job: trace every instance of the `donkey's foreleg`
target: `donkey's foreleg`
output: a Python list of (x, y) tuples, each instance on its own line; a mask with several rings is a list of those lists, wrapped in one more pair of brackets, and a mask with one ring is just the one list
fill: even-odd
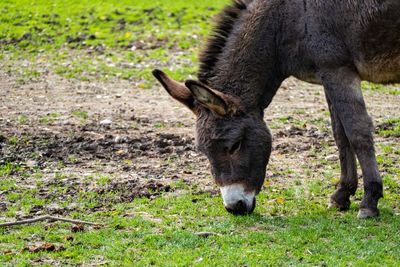
[(319, 73), (320, 78), (325, 88), (326, 94), (332, 105), (343, 126), (344, 132), (356, 154), (362, 170), (364, 185), (364, 196), (360, 206), (358, 217), (363, 218), (378, 216), (379, 212), (377, 206), (379, 198), (381, 198), (383, 189), (382, 184), (382, 180), (379, 174), (375, 155), (372, 132), (373, 128), (372, 121), (366, 110), (365, 104), (360, 87), (360, 79), (357, 73), (347, 67), (325, 70)]
[(357, 170), (356, 159), (354, 151), (351, 146), (339, 117), (336, 111), (333, 107), (331, 101), (326, 96), (331, 116), (332, 128), (335, 141), (339, 151), (340, 164), (341, 168), (341, 175), (339, 184), (337, 185), (337, 189), (331, 197), (329, 206), (343, 211), (349, 209), (350, 205), (350, 196), (355, 194), (358, 185), (357, 174)]

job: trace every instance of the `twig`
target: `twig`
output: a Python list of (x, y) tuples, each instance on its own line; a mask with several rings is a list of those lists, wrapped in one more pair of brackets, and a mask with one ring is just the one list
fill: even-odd
[(220, 234), (213, 232), (195, 232), (197, 233), (193, 233), (198, 236), (208, 238), (206, 237), (212, 236), (214, 235), (219, 236)]
[(22, 220), (13, 222), (3, 223), (0, 224), (0, 227), (5, 227), (9, 226), (27, 224), (34, 223), (39, 221), (43, 221), (47, 220), (52, 221), (61, 221), (68, 222), (76, 224), (82, 224), (98, 226), (104, 226), (101, 224), (95, 223), (79, 220), (64, 218), (57, 217), (48, 215), (44, 215), (46, 216), (43, 216), (31, 219)]

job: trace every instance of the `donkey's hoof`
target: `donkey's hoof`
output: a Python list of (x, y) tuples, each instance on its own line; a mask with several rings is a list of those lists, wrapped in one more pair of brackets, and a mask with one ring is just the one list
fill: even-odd
[(369, 218), (378, 217), (379, 215), (379, 210), (377, 209), (364, 208), (360, 208), (360, 209), (357, 216), (360, 219), (365, 219)]
[(329, 203), (328, 206), (329, 209), (333, 209), (341, 211), (345, 211), (349, 209), (350, 205), (350, 201), (347, 201), (343, 203), (340, 203), (331, 198)]

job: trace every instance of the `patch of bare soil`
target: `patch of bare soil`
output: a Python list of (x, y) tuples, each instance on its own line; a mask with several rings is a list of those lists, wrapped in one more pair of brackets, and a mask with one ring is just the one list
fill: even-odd
[[(16, 162), (23, 163), (34, 157), (36, 162), (30, 164), (33, 164), (43, 168), (49, 161), (62, 161), (65, 163), (71, 162), (77, 165), (98, 159), (111, 161), (132, 160), (142, 157), (147, 158), (164, 158), (172, 156), (180, 156), (189, 151), (194, 151), (193, 142), (193, 138), (180, 135), (165, 133), (156, 133), (149, 131), (143, 133), (138, 131), (130, 131), (122, 128), (120, 132), (111, 130), (92, 123), (81, 126), (62, 127), (57, 129), (38, 129), (34, 132), (30, 132), (28, 128), (19, 129), (10, 133), (6, 130), (4, 135), (0, 136), (0, 144), (2, 148), (2, 154), (1, 163), (12, 162)], [(133, 166), (127, 166), (123, 169), (128, 170)]]
[[(110, 82), (85, 82), (65, 79), (48, 74), (28, 84), (18, 84), (17, 78), (0, 72), (0, 165), (9, 162), (23, 167), (23, 171), (33, 175), (22, 175), (19, 169), (10, 175), (18, 178), (16, 190), (21, 191), (31, 188), (38, 188), (37, 196), (54, 200), (54, 206), (32, 208), (31, 213), (63, 214), (75, 209), (74, 205), (61, 208), (56, 202), (67, 198), (73, 203), (79, 192), (93, 192), (110, 196), (106, 201), (90, 209), (100, 210), (122, 201), (131, 201), (136, 197), (154, 197), (163, 192), (174, 191), (173, 182), (183, 182), (189, 185), (195, 185), (202, 191), (217, 192), (210, 177), (207, 160), (196, 151), (194, 141), (194, 118), (190, 111), (171, 99), (166, 92), (157, 85), (148, 90), (138, 89), (134, 83), (117, 80)], [(330, 122), (322, 87), (305, 83), (290, 78), (282, 86), (271, 105), (266, 111), (265, 119), (272, 129), (274, 136), (274, 149), (267, 175), (272, 182), (283, 183), (293, 177), (308, 179), (321, 174), (323, 168), (319, 161), (337, 153), (330, 130)], [(369, 93), (366, 98), (372, 118), (378, 123), (391, 116), (398, 115), (399, 96)], [(38, 184), (34, 174), (40, 172), (42, 184)], [(51, 189), (56, 187), (65, 188), (62, 192)], [(99, 182), (103, 176), (108, 177), (107, 181)], [(7, 204), (0, 194), (0, 202)]]

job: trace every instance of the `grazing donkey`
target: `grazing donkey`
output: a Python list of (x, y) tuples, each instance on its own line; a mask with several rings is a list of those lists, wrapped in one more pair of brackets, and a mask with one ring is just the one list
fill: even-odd
[(154, 70), (153, 74), (172, 97), (187, 106), (197, 116), (196, 131), (197, 146), (209, 159), (214, 177), (221, 190), (225, 208), (233, 214), (248, 214), (254, 210), (256, 194), (260, 191), (264, 180), (266, 167), (271, 151), (271, 134), (263, 120), (264, 110), (270, 103), (283, 80), (292, 75), (302, 80), (323, 85), (331, 116), (333, 132), (340, 153), (341, 178), (337, 188), (330, 200), (330, 206), (346, 211), (350, 205), (350, 196), (355, 194), (357, 186), (356, 156), (362, 169), (365, 193), (360, 206), (358, 218), (379, 216), (378, 201), (382, 196), (383, 187), (375, 156), (372, 131), (374, 126), (367, 112), (360, 87), (361, 80), (383, 83), (400, 82), (400, 0), (348, 0), (344, 1), (326, 0), (237, 0), (219, 14), (216, 27), (200, 57), (199, 81), (189, 80), (184, 83), (176, 82), (159, 70)]

